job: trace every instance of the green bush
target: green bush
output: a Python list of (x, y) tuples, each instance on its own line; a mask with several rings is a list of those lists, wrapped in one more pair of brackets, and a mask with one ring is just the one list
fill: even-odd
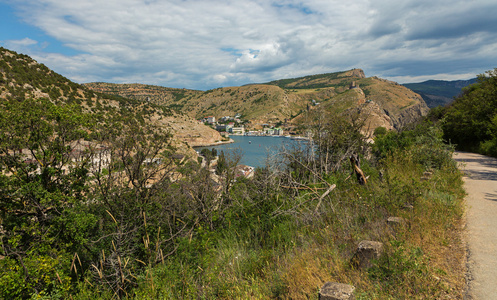
[(446, 139), (455, 144), (459, 150), (473, 151), (491, 155), (495, 154), (495, 136), (497, 136), (495, 123), (495, 119), (497, 115), (497, 69), (494, 69), (478, 76), (478, 83), (472, 85), (466, 88), (461, 96), (457, 98), (445, 111), (443, 119), (443, 127)]

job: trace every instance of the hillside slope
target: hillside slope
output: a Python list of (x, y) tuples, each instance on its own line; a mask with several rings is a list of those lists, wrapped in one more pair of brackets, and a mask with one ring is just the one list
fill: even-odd
[(152, 123), (171, 133), (177, 140), (176, 144), (181, 146), (185, 142), (192, 146), (208, 145), (220, 141), (221, 137), (218, 132), (186, 116), (169, 109), (153, 103), (144, 102), (113, 95), (108, 95), (93, 91), (81, 85), (77, 84), (54, 72), (42, 64), (38, 63), (28, 56), (16, 53), (0, 47), (0, 98), (9, 101), (22, 101), (29, 98), (46, 98), (55, 104), (80, 106), (83, 111), (92, 113), (107, 114), (121, 114), (127, 112), (132, 112)]
[(398, 129), (426, 114), (428, 109), (421, 96), (406, 88), (394, 82), (388, 81), (375, 77), (366, 77), (361, 69), (354, 69), (349, 71), (307, 76), (299, 78), (278, 80), (263, 84), (255, 84), (236, 87), (227, 87), (204, 91), (197, 91), (136, 84), (89, 83), (85, 85), (92, 90), (124, 96), (143, 101), (148, 101), (176, 109), (197, 119), (211, 115), (217, 117), (240, 115), (249, 122), (248, 126), (257, 128), (264, 124), (285, 123), (290, 126), (299, 124), (302, 120), (302, 116), (307, 111), (313, 110), (318, 104), (326, 108), (325, 113), (330, 114), (342, 113), (346, 111), (357, 111), (367, 119), (369, 131), (379, 126)]
[(467, 80), (443, 81), (445, 80), (430, 80), (418, 83), (407, 83), (402, 85), (421, 95), (429, 107), (432, 108), (438, 106), (444, 106), (452, 102), (454, 98), (460, 95), (463, 88), (472, 84), (476, 83), (477, 79), (476, 78)]
[(88, 83), (84, 85), (93, 90), (116, 95), (124, 96), (142, 101), (148, 101), (166, 106), (198, 119), (211, 115), (219, 118), (223, 116), (233, 116), (240, 113), (244, 119), (256, 122), (277, 122), (286, 118), (290, 118), (294, 112), (300, 110), (305, 104), (299, 97), (291, 96), (284, 90), (276, 86), (264, 85), (253, 85), (221, 88), (205, 91), (186, 90), (139, 84)]

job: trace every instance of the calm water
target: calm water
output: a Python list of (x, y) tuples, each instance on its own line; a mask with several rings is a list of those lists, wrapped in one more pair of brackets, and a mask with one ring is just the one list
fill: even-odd
[(226, 155), (235, 150), (239, 150), (243, 154), (240, 164), (243, 164), (255, 167), (264, 167), (266, 164), (267, 154), (274, 155), (281, 151), (282, 146), (288, 148), (297, 143), (302, 143), (302, 141), (296, 141), (289, 138), (281, 137), (244, 136), (230, 136), (235, 142), (230, 144), (226, 144), (212, 147), (207, 147), (195, 148), (199, 151), (204, 148), (210, 149), (215, 148), (219, 153), (222, 149)]

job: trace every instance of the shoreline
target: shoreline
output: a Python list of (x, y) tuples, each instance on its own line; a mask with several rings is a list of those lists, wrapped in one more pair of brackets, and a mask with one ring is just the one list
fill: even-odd
[(220, 145), (233, 143), (235, 142), (234, 140), (230, 138), (228, 141), (221, 141), (213, 143), (209, 143), (205, 144), (192, 146), (192, 148), (193, 148), (208, 147), (216, 146)]

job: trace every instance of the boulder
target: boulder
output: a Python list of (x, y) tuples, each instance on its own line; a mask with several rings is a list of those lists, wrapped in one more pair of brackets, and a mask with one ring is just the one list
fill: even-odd
[(319, 300), (350, 300), (355, 299), (354, 295), (355, 287), (351, 285), (340, 283), (330, 282), (326, 282), (320, 290), (319, 295)]
[(352, 260), (353, 264), (362, 269), (369, 268), (373, 266), (372, 260), (376, 260), (380, 258), (380, 257), (383, 252), (383, 243), (375, 241), (370, 241), (364, 240), (359, 243), (355, 254)]

